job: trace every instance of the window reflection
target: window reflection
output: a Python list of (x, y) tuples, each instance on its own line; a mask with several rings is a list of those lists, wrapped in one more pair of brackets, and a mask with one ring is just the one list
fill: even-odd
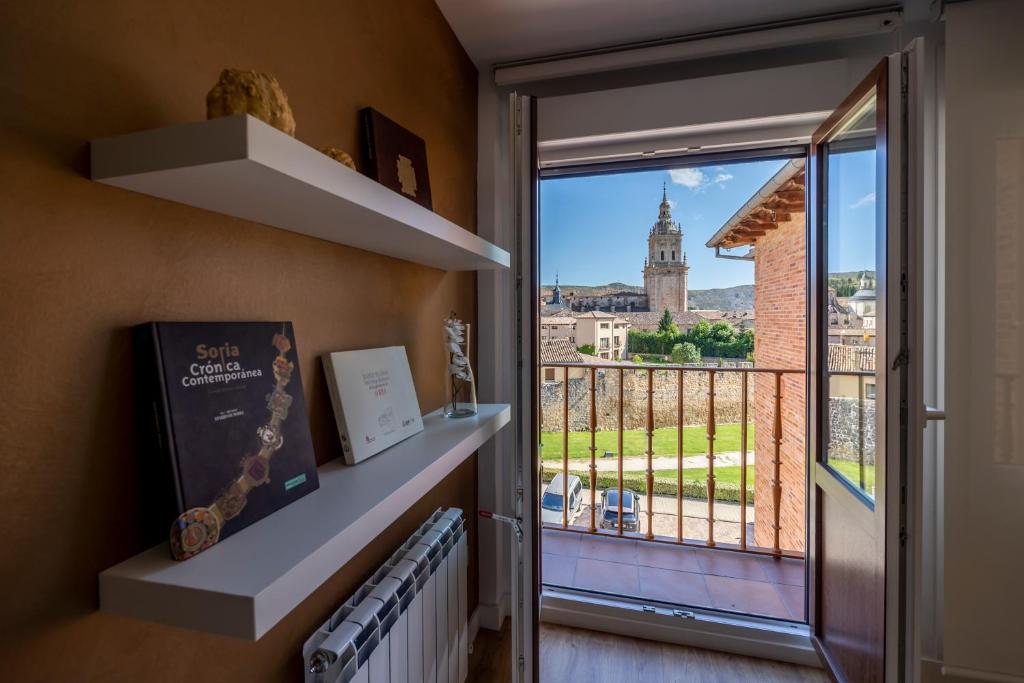
[(830, 468), (873, 499), (875, 490), (876, 421), (875, 401), (876, 373), (875, 343), (877, 324), (876, 278), (877, 272), (876, 238), (881, 214), (876, 153), (876, 102), (873, 94), (851, 118), (824, 146), (826, 267), (828, 283), (824, 320), (827, 326), (827, 411), (825, 460)]

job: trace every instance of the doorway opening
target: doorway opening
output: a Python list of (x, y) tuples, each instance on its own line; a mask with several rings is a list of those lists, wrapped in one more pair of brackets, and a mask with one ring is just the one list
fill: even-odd
[[(540, 177), (540, 350), (541, 582), (545, 588), (682, 609), (697, 609), (797, 623), (807, 623), (807, 369), (808, 363), (805, 150), (789, 148), (734, 157), (661, 159), (657, 165), (621, 164), (584, 172), (579, 169), (545, 169)], [(869, 328), (844, 292), (834, 297), (837, 331), (850, 340)], [(849, 362), (865, 360), (854, 352)]]

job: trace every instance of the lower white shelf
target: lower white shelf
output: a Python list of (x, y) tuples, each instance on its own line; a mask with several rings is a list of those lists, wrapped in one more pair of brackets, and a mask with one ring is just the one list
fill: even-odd
[(480, 405), (477, 417), (446, 420), (438, 410), (424, 417), (424, 431), (356, 466), (346, 467), (340, 458), (319, 468), (320, 489), (184, 562), (171, 561), (167, 545), (163, 543), (99, 574), (100, 610), (181, 627), (253, 640), (260, 638), (438, 483), (510, 421), (510, 407), (506, 404)]

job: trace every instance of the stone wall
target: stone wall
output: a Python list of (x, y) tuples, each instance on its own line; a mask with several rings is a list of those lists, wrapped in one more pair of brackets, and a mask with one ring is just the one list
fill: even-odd
[[(648, 372), (644, 369), (623, 369), (623, 429), (647, 429)], [(594, 369), (597, 431), (618, 430), (619, 384), (619, 371), (609, 369)], [(673, 427), (678, 424), (678, 369), (653, 371), (653, 408), (655, 428)], [(706, 425), (708, 420), (708, 368), (686, 368), (684, 372), (683, 425)], [(718, 423), (739, 422), (741, 411), (741, 374), (736, 372), (715, 371), (715, 418)], [(590, 427), (590, 370), (586, 369), (582, 378), (569, 378), (569, 431), (588, 431)], [(541, 384), (542, 431), (562, 431), (564, 423), (564, 383), (558, 370), (559, 380)], [(748, 386), (748, 408), (753, 416), (753, 381)]]
[(875, 419), (875, 399), (865, 399), (863, 407), (859, 405), (858, 399), (853, 397), (832, 397), (829, 401), (829, 458), (859, 462), (862, 447), (865, 464), (873, 465), (875, 461), (876, 426)]

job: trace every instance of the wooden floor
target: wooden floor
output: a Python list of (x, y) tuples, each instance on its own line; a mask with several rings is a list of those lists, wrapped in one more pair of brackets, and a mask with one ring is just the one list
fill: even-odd
[[(756, 683), (825, 682), (829, 680), (823, 670), (716, 652), (552, 625), (542, 625), (540, 640), (540, 683), (562, 683), (572, 681), (591, 683), (728, 683), (739, 681), (752, 681)], [(511, 651), (508, 623), (501, 633), (480, 629), (470, 661), (469, 683), (505, 683), (511, 681)]]

